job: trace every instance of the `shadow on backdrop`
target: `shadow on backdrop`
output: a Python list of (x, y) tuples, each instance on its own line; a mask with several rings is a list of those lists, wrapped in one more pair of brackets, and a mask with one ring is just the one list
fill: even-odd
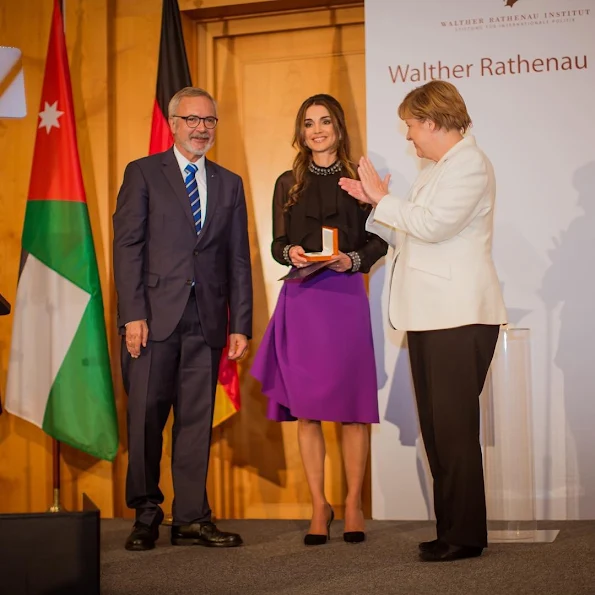
[(578, 193), (577, 205), (585, 212), (573, 221), (550, 252), (551, 265), (545, 274), (540, 294), (546, 306), (550, 354), (554, 348), (552, 336), (554, 309), (561, 303), (559, 339), (553, 362), (563, 373), (566, 420), (567, 518), (595, 518), (595, 466), (592, 461), (595, 450), (595, 435), (593, 431), (593, 421), (595, 417), (595, 351), (593, 344), (595, 333), (595, 278), (592, 265), (595, 252), (595, 160), (577, 169), (573, 178), (573, 184)]

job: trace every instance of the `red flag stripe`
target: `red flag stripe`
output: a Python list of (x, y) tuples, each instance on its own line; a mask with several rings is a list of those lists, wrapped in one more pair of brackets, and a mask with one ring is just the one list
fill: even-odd
[(150, 141), (149, 154), (153, 154), (165, 151), (173, 145), (173, 138), (167, 121), (164, 115), (161, 111), (158, 101), (155, 100), (152, 119), (151, 134)]
[[(58, 0), (55, 0), (44, 80), (40, 104), (40, 114), (36, 138), (31, 177), (28, 196), (30, 200), (56, 200), (86, 202), (78, 151), (68, 59), (63, 29), (63, 22)], [(52, 176), (48, 176), (47, 171), (52, 171)]]
[(227, 352), (229, 348), (229, 340), (227, 347), (223, 352), (220, 361), (220, 365), (218, 377), (218, 381), (224, 389), (236, 411), (240, 409), (241, 403), (240, 386), (236, 361), (229, 360), (227, 356)]

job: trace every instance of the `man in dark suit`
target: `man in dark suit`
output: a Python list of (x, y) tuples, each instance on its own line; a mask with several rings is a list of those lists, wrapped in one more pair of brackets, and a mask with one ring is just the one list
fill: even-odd
[(172, 466), (174, 491), (172, 544), (230, 547), (243, 543), (239, 535), (221, 532), (211, 521), (211, 512), (206, 493), (206, 483), (215, 395), (220, 357), (229, 333), (229, 359), (240, 359), (246, 351), (252, 328), (252, 284), (245, 198), (241, 177), (204, 158), (214, 142), (217, 113), (214, 100), (205, 90), (187, 87), (178, 92), (169, 103), (169, 123), (174, 139), (173, 149), (131, 162), (126, 169), (114, 216), (114, 271), (118, 302), (118, 323), (122, 336), (122, 371), (128, 398), (128, 441), (129, 457), (126, 490), (127, 505), (136, 510), (136, 521), (125, 547), (130, 550), (153, 549), (163, 517), (163, 495), (159, 487), (162, 434), (171, 406), (174, 411)]

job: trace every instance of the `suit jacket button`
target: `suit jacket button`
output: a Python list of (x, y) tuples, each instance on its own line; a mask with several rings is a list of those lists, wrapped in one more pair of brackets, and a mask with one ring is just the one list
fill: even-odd
[(192, 280), (188, 279), (186, 282), (187, 287), (188, 286), (191, 286), (192, 284)]
[(194, 250), (193, 253), (194, 256), (197, 256), (198, 254), (198, 250)]

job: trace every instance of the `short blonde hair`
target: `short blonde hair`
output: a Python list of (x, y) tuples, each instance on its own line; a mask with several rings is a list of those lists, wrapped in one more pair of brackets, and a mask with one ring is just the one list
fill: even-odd
[(196, 87), (185, 87), (178, 91), (171, 99), (168, 105), (168, 117), (171, 117), (175, 115), (182, 97), (205, 97), (211, 101), (215, 110), (215, 114), (217, 114), (217, 104), (214, 98), (206, 90)]
[(434, 80), (414, 89), (407, 94), (398, 109), (398, 114), (401, 119), (414, 118), (423, 121), (429, 120), (435, 123), (438, 128), (448, 131), (455, 130), (464, 132), (470, 127), (472, 122), (463, 99), (456, 87), (451, 83), (440, 80)]

